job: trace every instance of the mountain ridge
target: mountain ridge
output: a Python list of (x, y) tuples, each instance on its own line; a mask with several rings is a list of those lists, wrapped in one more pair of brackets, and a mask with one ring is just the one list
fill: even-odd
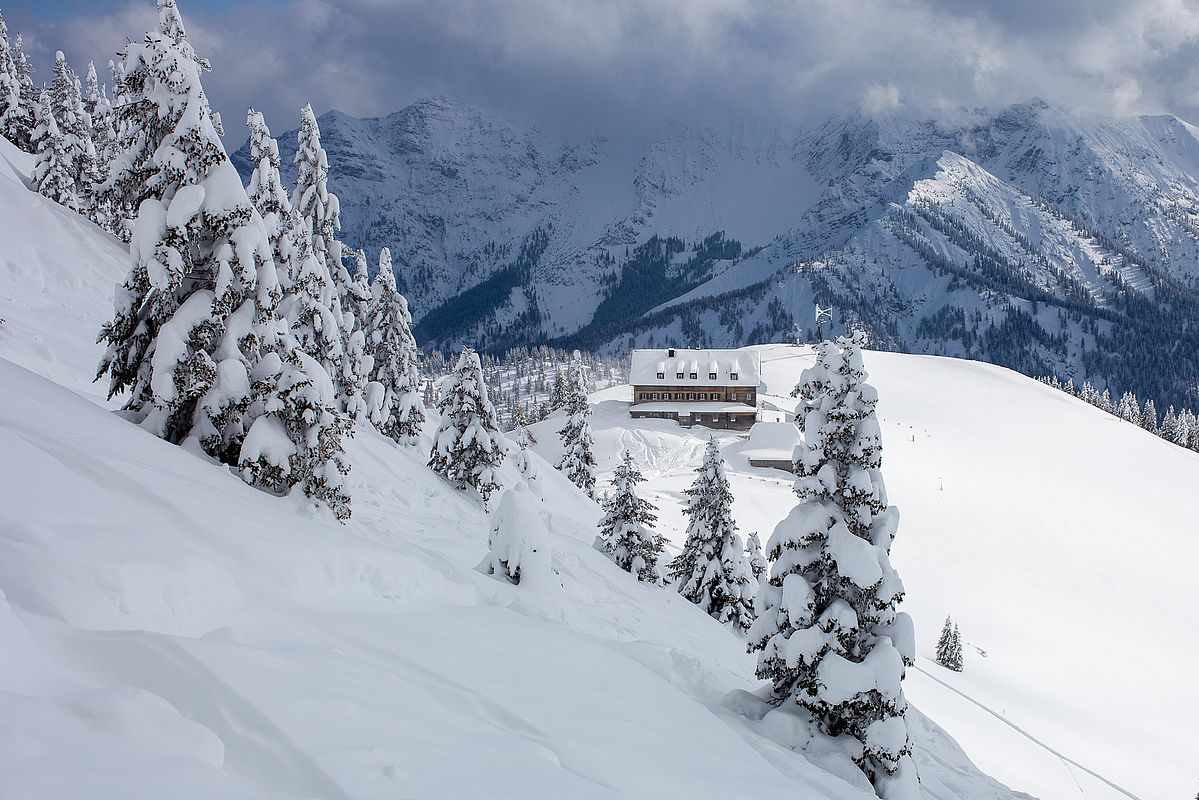
[[(1199, 356), (1168, 359), (1170, 353), (1195, 352), (1199, 310), (1199, 140), (1194, 127), (1171, 115), (1112, 118), (1078, 112), (1037, 99), (996, 109), (961, 110), (936, 117), (909, 107), (874, 117), (855, 110), (801, 127), (747, 120), (668, 125), (659, 135), (625, 140), (602, 136), (573, 140), (438, 96), (378, 118), (356, 119), (335, 111), (320, 117), (333, 190), (342, 198), (343, 239), (357, 248), (392, 247), (398, 281), (409, 297), (425, 345), (451, 348), (467, 343), (489, 350), (546, 342), (611, 351), (664, 342), (728, 347), (803, 333), (816, 302), (839, 309), (833, 330), (864, 326), (878, 348), (979, 357), (1033, 374), (1050, 373), (1155, 397), (1161, 403), (1196, 401)], [(286, 174), (295, 145), (293, 132), (279, 136)], [(232, 157), (244, 175), (249, 169), (244, 147)], [(946, 151), (960, 161), (935, 175)], [(719, 234), (718, 252), (704, 243)], [(1060, 313), (1042, 314), (1046, 302)]]

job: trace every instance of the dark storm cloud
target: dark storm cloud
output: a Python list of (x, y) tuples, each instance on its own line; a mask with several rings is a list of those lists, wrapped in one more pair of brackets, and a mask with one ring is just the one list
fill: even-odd
[[(941, 108), (1014, 102), (1035, 96), (1111, 114), (1166, 111), (1199, 120), (1199, 4), (1190, 1), (940, 0), (799, 0), (795, 2), (752, 2), (748, 0), (677, 0), (670, 2), (551, 0), (282, 0), (236, 4), (227, 0), (179, 0), (197, 49), (215, 65), (205, 87), (236, 141), (248, 104), (263, 109), (276, 131), (294, 126), (298, 104), (310, 99), (319, 111), (335, 107), (354, 115), (385, 114), (429, 94), (440, 93), (512, 115), (585, 130), (653, 126), (666, 119), (739, 113), (762, 114), (804, 120), (852, 105), (879, 112), (905, 103)], [(24, 29), (42, 65), (61, 47), (75, 63), (107, 58), (127, 36), (139, 36), (153, 16), (152, 2), (97, 2), (74, 6), (70, 15), (46, 15), (33, 3), (4, 7), (12, 29)]]

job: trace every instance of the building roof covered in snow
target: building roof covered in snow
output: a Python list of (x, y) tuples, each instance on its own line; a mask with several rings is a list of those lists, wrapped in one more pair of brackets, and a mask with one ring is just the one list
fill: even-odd
[(632, 350), (631, 356), (630, 383), (634, 385), (692, 386), (738, 386), (757, 387), (760, 382), (760, 355), (754, 350), (700, 350), (669, 348)]

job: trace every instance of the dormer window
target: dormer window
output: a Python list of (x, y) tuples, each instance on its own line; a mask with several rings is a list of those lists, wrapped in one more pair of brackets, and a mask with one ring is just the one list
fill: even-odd
[(681, 372), (677, 372), (679, 373), (676, 373), (676, 379), (683, 379), (685, 374)]
[(717, 374), (716, 372), (712, 372), (708, 374), (708, 379), (714, 381), (717, 379)]
[(659, 373), (656, 373), (656, 378), (659, 379), (664, 379), (664, 377), (665, 373), (661, 372), (657, 372)]
[(689, 379), (694, 380), (696, 380), (698, 376), (697, 373), (691, 372), (693, 373), (689, 373)]
[(730, 379), (734, 381), (738, 380), (739, 374), (740, 373), (735, 372), (731, 372), (730, 375)]

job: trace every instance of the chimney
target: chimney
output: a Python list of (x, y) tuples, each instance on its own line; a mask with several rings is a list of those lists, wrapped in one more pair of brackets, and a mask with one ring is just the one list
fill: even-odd
[(667, 351), (667, 356), (671, 358), (674, 358), (676, 354), (676, 350), (673, 348), (669, 348)]

